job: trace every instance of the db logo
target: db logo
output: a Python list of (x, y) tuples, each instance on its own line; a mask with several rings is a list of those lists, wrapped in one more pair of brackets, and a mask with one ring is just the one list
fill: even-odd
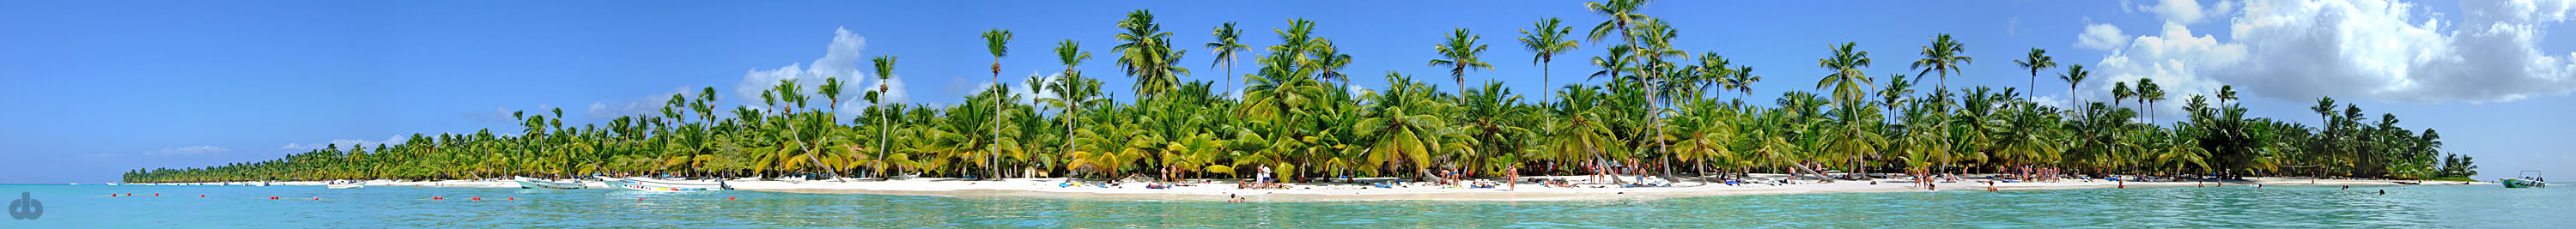
[(42, 215), (43, 211), (43, 207), (40, 201), (31, 198), (31, 193), (23, 192), (21, 199), (11, 201), (8, 211), (10, 216), (15, 219), (27, 219), (29, 220), (36, 219)]

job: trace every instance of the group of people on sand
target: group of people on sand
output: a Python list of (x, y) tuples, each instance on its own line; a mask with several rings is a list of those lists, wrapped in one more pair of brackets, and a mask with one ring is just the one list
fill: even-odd
[(2041, 182), (2053, 182), (2057, 181), (2062, 177), (2056, 174), (2061, 174), (2058, 168), (2052, 167), (2047, 167), (2021, 166), (2014, 172), (2013, 179), (2020, 181)]

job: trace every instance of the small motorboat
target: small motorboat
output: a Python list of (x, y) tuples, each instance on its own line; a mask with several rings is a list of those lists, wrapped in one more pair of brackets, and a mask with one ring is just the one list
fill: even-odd
[(2522, 179), (2507, 178), (2500, 181), (2506, 188), (2546, 188), (2545, 178), (2542, 177), (2541, 171), (2533, 170), (2525, 170), (2516, 175)]
[(336, 180), (326, 184), (327, 189), (353, 189), (362, 188), (365, 186), (365, 182), (360, 182), (344, 180)]
[(577, 180), (554, 180), (525, 177), (514, 177), (513, 181), (519, 185), (522, 189), (534, 189), (538, 188), (549, 189), (579, 189), (584, 188), (585, 184)]

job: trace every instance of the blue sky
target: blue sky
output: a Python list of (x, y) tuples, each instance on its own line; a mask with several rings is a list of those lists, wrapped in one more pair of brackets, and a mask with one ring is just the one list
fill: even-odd
[[(1602, 19), (1573, 1), (1419, 1), (1227, 2), (1175, 1), (949, 3), (936, 1), (861, 2), (783, 1), (732, 2), (488, 1), (5, 1), (0, 6), (0, 74), (0, 140), (0, 183), (113, 182), (119, 172), (142, 167), (193, 167), (270, 159), (329, 143), (374, 145), (414, 133), (514, 131), (507, 111), (563, 108), (574, 124), (650, 111), (668, 94), (716, 86), (725, 105), (757, 100), (737, 87), (762, 87), (778, 78), (865, 77), (864, 57), (901, 56), (895, 75), (909, 103), (951, 103), (991, 78), (978, 32), (997, 27), (1015, 32), (1011, 55), (1002, 60), (1007, 84), (1062, 68), (1048, 51), (1057, 40), (1074, 39), (1099, 56), (1108, 56), (1116, 21), (1130, 10), (1151, 9), (1180, 44), (1209, 42), (1208, 29), (1222, 22), (1239, 22), (1249, 46), (1274, 45), (1272, 30), (1294, 17), (1318, 21), (1318, 33), (1357, 58), (1349, 68), (1359, 86), (1383, 85), (1382, 72), (1399, 71), (1446, 86), (1445, 70), (1421, 65), (1436, 55), (1430, 47), (1452, 28), (1470, 28), (1493, 48), (1483, 57), (1498, 69), (1469, 73), (1470, 81), (1503, 80), (1523, 94), (1540, 91), (1539, 70), (1513, 38), (1538, 17), (1559, 17), (1584, 28)], [(2239, 85), (2255, 115), (2315, 124), (2317, 117), (2306, 109), (2319, 94), (2362, 105), (2368, 113), (2397, 113), (2407, 129), (2440, 129), (2450, 152), (2477, 156), (2488, 178), (2522, 169), (2576, 170), (2569, 150), (2576, 85), (2576, 45), (2551, 35), (2571, 33), (2567, 2), (2455, 1), (2139, 1), (1840, 2), (1836, 1), (1663, 1), (1641, 12), (1664, 18), (1681, 30), (1678, 48), (1696, 53), (1714, 51), (1767, 77), (1749, 99), (1764, 102), (1785, 90), (1811, 90), (1827, 45), (1853, 41), (1878, 60), (1870, 75), (1916, 72), (1903, 66), (1933, 34), (1952, 33), (1977, 59), (1949, 84), (2025, 87), (2029, 76), (2009, 63), (2031, 47), (2048, 49), (2061, 63), (2090, 65), (2098, 79), (2156, 78), (2172, 91), (2204, 91), (2223, 83)], [(2047, 101), (2108, 98), (2098, 83), (2070, 94), (2063, 83), (2043, 74), (2037, 94)], [(1581, 80), (1599, 47), (1588, 45), (1555, 63), (1558, 84)], [(1212, 80), (1224, 70), (1207, 65), (1208, 51), (1189, 45), (1190, 80)], [(1131, 80), (1113, 75), (1099, 77), (1123, 97)], [(1116, 72), (1111, 60), (1094, 60), (1080, 68), (1089, 72)]]

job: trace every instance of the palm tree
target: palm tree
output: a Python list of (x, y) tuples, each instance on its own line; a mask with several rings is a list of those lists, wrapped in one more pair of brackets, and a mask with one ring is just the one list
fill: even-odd
[(1751, 85), (1762, 80), (1762, 76), (1757, 76), (1752, 74), (1753, 69), (1749, 66), (1738, 66), (1733, 75), (1727, 77), (1725, 87), (1740, 92), (1739, 97), (1748, 96), (1752, 89)]
[[(1818, 60), (1818, 66), (1833, 72), (1818, 81), (1815, 88), (1832, 90), (1832, 98), (1846, 113), (1840, 116), (1845, 119), (1846, 131), (1828, 138), (1838, 140), (1828, 149), (1841, 150), (1845, 154), (1853, 155), (1857, 163), (1866, 160), (1856, 155), (1876, 150), (1875, 144), (1882, 141), (1880, 136), (1860, 130), (1857, 118), (1863, 106), (1859, 104), (1867, 89), (1875, 86), (1872, 79), (1861, 70), (1871, 64), (1867, 51), (1855, 51), (1856, 42), (1849, 42), (1839, 46), (1828, 46), (1834, 52), (1831, 57)], [(1859, 164), (1856, 169), (1867, 166)]]
[[(2044, 49), (2032, 48), (2027, 54), (2026, 59), (2012, 61), (2017, 65), (2030, 71), (2031, 75), (2030, 83), (2030, 88), (2036, 89), (2036, 77), (2039, 71), (2049, 68), (2057, 67), (2058, 63), (2054, 62), (2052, 57), (2047, 56)], [(2026, 96), (2025, 100), (2034, 100), (2037, 93), (2030, 93), (2030, 96)], [(2072, 92), (2070, 91), (2070, 97)]]
[(1227, 22), (1215, 28), (1212, 34), (1217, 41), (1204, 44), (1208, 48), (1213, 50), (1215, 56), (1211, 67), (1222, 66), (1227, 74), (1221, 77), (1238, 77), (1234, 79), (1220, 79), (1226, 82), (1226, 90), (1237, 90), (1231, 83), (1242, 80), (1236, 75), (1231, 74), (1231, 67), (1237, 61), (1239, 51), (1248, 51), (1249, 46), (1238, 43), (1239, 33), (1234, 22)]
[(2220, 106), (2225, 106), (2229, 101), (2238, 99), (2237, 91), (2233, 89), (2233, 85), (2222, 85), (2217, 94)]
[(1058, 115), (1065, 120), (1065, 140), (1061, 155), (1071, 156), (1075, 154), (1075, 143), (1076, 129), (1079, 124), (1079, 117), (1076, 113), (1083, 109), (1081, 105), (1091, 101), (1090, 97), (1098, 95), (1098, 82), (1083, 78), (1080, 73), (1074, 70), (1081, 62), (1093, 58), (1088, 51), (1080, 51), (1080, 44), (1070, 38), (1060, 42), (1055, 50), (1060, 62), (1067, 66), (1064, 72), (1058, 80), (1048, 86), (1059, 95), (1055, 98), (1041, 99), (1045, 102), (1060, 108), (1065, 113)]
[(875, 147), (879, 153), (874, 161), (879, 163), (872, 166), (879, 178), (891, 178), (884, 175), (886, 155), (890, 149), (887, 144), (891, 136), (891, 120), (886, 110), (881, 109), (885, 106), (883, 99), (890, 90), (890, 86), (887, 83), (898, 57), (890, 56), (881, 56), (870, 59), (877, 75), (879, 87), (874, 91), (869, 92), (865, 97), (871, 103), (872, 109), (877, 110), (879, 119), (876, 124), (880, 129), (877, 134), (880, 140)]
[(2140, 99), (2145, 111), (2151, 120), (2148, 124), (2155, 125), (2156, 115), (2155, 109), (2152, 104), (2166, 99), (2164, 90), (2162, 90), (2160, 85), (2154, 83), (2151, 78), (2141, 78), (2135, 92), (2137, 97)]
[(1457, 84), (1458, 95), (1464, 96), (1467, 86), (1464, 82), (1463, 75), (1469, 69), (1492, 69), (1491, 65), (1480, 60), (1479, 55), (1487, 49), (1487, 45), (1479, 45), (1474, 42), (1482, 37), (1473, 34), (1466, 28), (1457, 28), (1446, 36), (1445, 42), (1435, 46), (1435, 50), (1440, 54), (1442, 59), (1432, 59), (1427, 64), (1431, 66), (1445, 66), (1450, 67), (1453, 78)]
[(1172, 65), (1180, 60), (1187, 50), (1174, 50), (1170, 48), (1169, 39), (1172, 33), (1161, 31), (1159, 24), (1155, 22), (1152, 14), (1146, 10), (1138, 10), (1128, 14), (1118, 25), (1125, 31), (1114, 38), (1122, 42), (1112, 49), (1120, 55), (1117, 62), (1129, 76), (1137, 78), (1136, 91), (1145, 97), (1157, 97), (1177, 87), (1178, 83), (1177, 76), (1190, 73), (1187, 69)]
[(2114, 98), (2114, 107), (2121, 107), (2120, 103), (2135, 95), (2126, 82), (2115, 82), (2115, 85), (2112, 91)]
[(1596, 42), (1615, 32), (1630, 46), (1637, 46), (1633, 39), (1634, 33), (1629, 30), (1630, 26), (1641, 23), (1643, 21), (1648, 20), (1648, 16), (1634, 13), (1636, 10), (1640, 10), (1647, 0), (1610, 0), (1606, 2), (1588, 2), (1584, 4), (1586, 9), (1610, 18), (1598, 24), (1587, 34), (1587, 38)]
[(1961, 55), (1965, 52), (1963, 44), (1953, 41), (1949, 34), (1940, 34), (1933, 37), (1933, 43), (1923, 47), (1920, 53), (1924, 58), (1914, 61), (1910, 67), (1923, 71), (1915, 76), (1916, 80), (1925, 75), (1938, 75), (1941, 82), (1936, 88), (1946, 88), (1946, 78), (1948, 74), (1959, 72), (1962, 65), (1972, 62), (1974, 58)]
[[(1011, 34), (1008, 30), (995, 29), (984, 32), (981, 37), (985, 39), (988, 50), (994, 57), (994, 63), (990, 66), (996, 88), (1007, 89), (1003, 82), (998, 79), (998, 74), (1000, 70), (999, 59), (1007, 55), (1006, 43), (1011, 39)], [(993, 125), (992, 129), (994, 140), (997, 144), (1001, 140), (1002, 110), (1006, 99), (995, 99), (995, 114), (993, 118)], [(988, 162), (988, 179), (1001, 179), (998, 169), (998, 156), (987, 156)], [(999, 147), (989, 147), (993, 150), (991, 154), (997, 155), (1001, 153)]]
[(2079, 64), (2074, 65), (2070, 65), (2067, 72), (2059, 74), (2058, 78), (2065, 82), (2069, 85), (2069, 89), (2068, 93), (2070, 101), (2068, 108), (2072, 109), (2076, 107), (2075, 104), (2079, 104), (2080, 98), (2074, 94), (2079, 85), (2089, 77), (2089, 71), (2084, 70), (2084, 66)]
[[(1581, 47), (1574, 41), (1565, 38), (1570, 33), (1571, 27), (1560, 25), (1562, 22), (1559, 18), (1549, 17), (1539, 20), (1533, 24), (1534, 28), (1519, 30), (1524, 36), (1519, 39), (1524, 46), (1535, 54), (1533, 62), (1542, 66), (1542, 88), (1554, 86), (1550, 81), (1552, 57), (1557, 54), (1572, 50)], [(1552, 93), (1543, 93), (1542, 101), (1552, 101)]]

